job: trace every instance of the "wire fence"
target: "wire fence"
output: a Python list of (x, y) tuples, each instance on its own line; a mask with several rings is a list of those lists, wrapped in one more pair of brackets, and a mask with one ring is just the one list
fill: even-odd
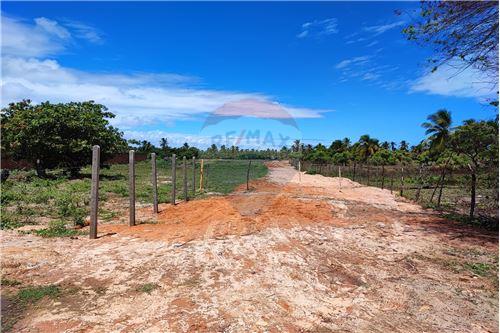
[[(321, 164), (308, 161), (300, 161), (300, 168), (308, 174), (320, 174), (324, 176), (335, 177), (340, 175), (363, 185), (377, 187), (391, 191), (414, 201), (425, 207), (431, 207), (464, 215), (468, 214), (471, 204), (471, 194), (473, 178), (468, 168), (416, 165), (412, 164), (404, 165), (391, 165), (387, 166), (362, 164), (340, 165), (325, 163)], [(476, 204), (475, 215), (498, 220), (498, 168), (490, 168), (477, 169), (476, 176)], [(298, 170), (299, 161), (295, 160), (291, 162)]]

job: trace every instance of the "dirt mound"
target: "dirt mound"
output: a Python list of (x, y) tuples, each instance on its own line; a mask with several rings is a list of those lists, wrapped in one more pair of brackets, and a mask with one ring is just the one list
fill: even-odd
[[(287, 194), (279, 193), (241, 193), (225, 197), (217, 197), (183, 203), (175, 205), (165, 205), (157, 216), (155, 224), (142, 224), (132, 227), (124, 225), (105, 225), (100, 228), (101, 233), (117, 233), (144, 238), (178, 242), (185, 242), (197, 239), (217, 238), (229, 235), (247, 235), (271, 227), (288, 228), (301, 225), (320, 223), (330, 224), (334, 222), (334, 208), (329, 202), (314, 202), (293, 198)], [(143, 216), (148, 214), (153, 218), (150, 208), (140, 208), (137, 213)]]
[(105, 225), (100, 228), (100, 232), (111, 233), (115, 232), (143, 238), (177, 242), (185, 242), (197, 239), (218, 238), (230, 235), (246, 235), (272, 227), (286, 228), (316, 224), (342, 224), (347, 222), (343, 219), (346, 208), (345, 202), (374, 206), (379, 209), (419, 212), (423, 211), (419, 206), (399, 201), (387, 190), (363, 186), (348, 179), (301, 174), (284, 162), (269, 162), (270, 173), (267, 177), (251, 182), (249, 191), (246, 190), (246, 184), (239, 186), (233, 194), (223, 197), (216, 197), (179, 203), (175, 206), (167, 204), (160, 206), (160, 214), (154, 215), (149, 207), (137, 209), (138, 220), (147, 222), (131, 227), (124, 225)]

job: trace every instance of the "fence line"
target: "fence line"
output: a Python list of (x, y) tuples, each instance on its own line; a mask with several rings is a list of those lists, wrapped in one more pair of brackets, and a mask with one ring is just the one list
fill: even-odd
[[(100, 170), (100, 150), (99, 146), (94, 146), (93, 151), (91, 168), (92, 170), (92, 179), (90, 207), (91, 212), (90, 221), (90, 238), (93, 239), (97, 238), (98, 215), (98, 197)], [(129, 226), (136, 226), (136, 168), (137, 156), (134, 150), (130, 150), (128, 154), (128, 185), (129, 207)], [(171, 204), (175, 205), (177, 193), (176, 185), (177, 181), (176, 176), (178, 167), (181, 168), (182, 176), (182, 196), (186, 203), (189, 199), (188, 162), (186, 157), (183, 157), (181, 166), (177, 165), (176, 155), (173, 153), (170, 159), (171, 163)], [(158, 205), (159, 201), (158, 192), (158, 174), (156, 153), (150, 154), (151, 162), (151, 181), (153, 213), (157, 214), (159, 212)], [(208, 190), (209, 174), (209, 164), (205, 163), (203, 158), (200, 162), (200, 191)], [(192, 185), (193, 197), (196, 197), (196, 183), (197, 179), (196, 175), (197, 169), (195, 156), (192, 159)], [(250, 175), (250, 171), (252, 164), (252, 160), (247, 160), (248, 164), (245, 172), (247, 189), (249, 189)], [(166, 165), (168, 166), (168, 158), (165, 158)]]
[[(302, 161), (294, 160), (290, 162), (296, 169), (300, 168), (307, 173), (333, 177), (341, 175), (363, 185), (378, 187), (392, 191), (397, 191), (400, 195), (425, 205), (437, 208), (459, 208), (463, 210), (470, 205), (471, 179), (470, 170), (464, 167), (460, 168), (449, 166), (431, 166), (411, 164), (389, 165), (352, 164), (346, 165), (338, 165), (330, 163), (314, 163), (310, 161)], [(498, 168), (490, 167), (477, 170), (477, 197), (481, 204), (478, 214), (493, 215), (498, 214)]]

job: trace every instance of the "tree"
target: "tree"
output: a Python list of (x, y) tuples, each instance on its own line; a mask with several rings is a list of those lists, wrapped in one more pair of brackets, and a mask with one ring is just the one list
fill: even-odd
[(366, 162), (378, 149), (379, 148), (378, 144), (378, 140), (370, 137), (369, 135), (362, 135), (358, 141), (359, 145), (357, 149), (362, 162)]
[(115, 153), (125, 151), (127, 146), (122, 133), (109, 124), (108, 119), (113, 118), (114, 114), (107, 111), (106, 106), (92, 102), (75, 102), (54, 104), (47, 102), (32, 106), (30, 99), (16, 103), (10, 103), (7, 108), (2, 109), (1, 119), (2, 139), (2, 151), (16, 159), (25, 159), (37, 165), (38, 176), (45, 176), (45, 169), (60, 167), (68, 171), (73, 175), (77, 174), (81, 167), (91, 163), (92, 146), (98, 144), (101, 148), (101, 162), (105, 160)]
[(478, 170), (481, 166), (492, 162), (492, 156), (494, 161), (498, 161), (498, 123), (494, 121), (484, 121), (466, 120), (462, 126), (459, 126), (451, 136), (451, 147), (456, 153), (460, 154), (466, 158), (471, 178), (471, 187), (470, 191), (471, 195), (470, 212), (469, 211), (470, 219), (474, 217), (476, 202), (476, 196), (477, 176)]
[(161, 150), (165, 157), (169, 155), (169, 151), (168, 140), (167, 138), (161, 138), (160, 140), (160, 144)]
[(409, 145), (407, 141), (406, 140), (402, 140), (400, 143), (399, 151), (400, 150), (406, 152), (408, 152)]
[(432, 45), (435, 55), (430, 61), (434, 66), (433, 70), (446, 63), (452, 62), (456, 66), (456, 59), (462, 60), (456, 71), (463, 70), (471, 66), (487, 73), (491, 79), (492, 83), (496, 83), (498, 79), (498, 36), (499, 32), (498, 17), (498, 1), (421, 1), (420, 17), (403, 30), (409, 40), (413, 40), (424, 45)]
[(452, 117), (450, 112), (445, 109), (441, 109), (436, 112), (432, 114), (427, 117), (428, 121), (423, 123), (422, 125), (426, 130), (426, 135), (430, 135), (428, 138), (430, 142), (430, 149), (438, 153), (443, 151), (446, 147), (448, 143), (450, 135), (452, 121)]
[(294, 139), (294, 142), (292, 146), (292, 151), (294, 152), (298, 152), (302, 149), (299, 148), (301, 148), (301, 144), (300, 140), (296, 139), (295, 141)]

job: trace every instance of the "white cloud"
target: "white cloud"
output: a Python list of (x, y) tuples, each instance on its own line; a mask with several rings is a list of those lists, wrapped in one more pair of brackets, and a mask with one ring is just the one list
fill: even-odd
[(498, 82), (492, 83), (485, 75), (474, 68), (470, 67), (462, 71), (453, 66), (443, 66), (433, 73), (428, 73), (423, 75), (412, 83), (410, 87), (410, 92), (422, 92), (432, 94), (448, 96), (486, 98), (497, 94), (498, 88)]
[(371, 32), (377, 35), (381, 34), (389, 30), (393, 29), (402, 25), (405, 24), (405, 21), (399, 21), (391, 23), (382, 25), (377, 25), (365, 27), (363, 29), (364, 31)]
[(69, 21), (64, 24), (68, 27), (72, 29), (73, 35), (77, 38), (84, 39), (88, 41), (96, 44), (100, 44), (104, 42), (102, 35), (97, 29), (91, 26), (78, 22), (73, 21)]
[[(141, 124), (153, 124), (159, 122), (169, 122), (182, 119), (188, 119), (214, 111), (225, 103), (247, 99), (254, 99), (268, 103), (272, 103), (273, 97), (255, 93), (236, 92), (184, 87), (190, 82), (190, 78), (174, 74), (151, 74), (146, 73), (132, 74), (121, 74), (93, 73), (76, 70), (61, 66), (56, 60), (45, 60), (4, 57), (2, 66), (3, 77), (1, 85), (2, 93), (2, 106), (12, 101), (28, 98), (36, 102), (48, 100), (55, 102), (62, 102), (92, 100), (105, 105), (112, 111), (117, 114), (116, 124), (122, 126), (131, 126)], [(293, 117), (302, 118), (320, 117), (321, 110), (291, 107), (284, 107)]]
[(54, 34), (47, 30), (42, 21), (42, 26), (35, 22), (35, 25), (29, 25), (22, 22), (2, 15), (2, 54), (6, 54), (27, 57), (36, 57), (52, 55), (64, 50), (64, 46), (57, 34)]
[(338, 22), (336, 18), (330, 18), (322, 20), (316, 20), (302, 24), (302, 29), (300, 33), (295, 36), (298, 38), (304, 38), (308, 36), (314, 36), (318, 37), (319, 36), (330, 35), (338, 33)]
[(22, 57), (44, 57), (56, 55), (63, 51), (72, 43), (77, 39), (84, 39), (93, 42), (102, 42), (100, 35), (94, 28), (80, 23), (69, 23), (65, 25), (50, 19), (43, 17), (35, 18), (32, 23), (7, 16), (1, 14), (2, 36), (2, 55), (8, 55)]
[(60, 25), (55, 21), (48, 19), (44, 17), (39, 17), (41, 18), (35, 18), (36, 27), (41, 29), (45, 31), (49, 34), (54, 35), (61, 39), (69, 39), (71, 36), (70, 32), (65, 28)]
[(370, 72), (368, 72), (363, 75), (361, 79), (364, 81), (372, 81), (378, 79), (380, 76), (381, 75), (376, 73)]
[[(5, 107), (8, 103), (30, 98), (35, 103), (50, 101), (54, 103), (63, 102), (92, 100), (105, 105), (112, 112), (116, 114), (116, 118), (112, 120), (112, 124), (125, 131), (129, 137), (154, 141), (156, 137), (166, 137), (197, 145), (207, 143), (207, 138), (203, 136), (166, 133), (159, 131), (143, 131), (131, 130), (143, 125), (170, 126), (177, 120), (202, 119), (225, 104), (237, 101), (251, 100), (255, 102), (240, 110), (241, 116), (251, 116), (264, 119), (275, 119), (279, 115), (273, 114), (271, 106), (278, 106), (274, 97), (255, 92), (227, 91), (201, 88), (198, 78), (172, 73), (148, 73), (140, 72), (130, 73), (88, 72), (64, 66), (56, 60), (47, 58), (62, 51), (71, 44), (67, 42), (79, 34), (87, 36), (83, 38), (99, 42), (99, 34), (93, 35), (93, 29), (78, 23), (67, 23), (63, 26), (57, 22), (43, 18), (35, 19), (34, 24), (6, 17), (2, 23), (4, 38), (2, 49), (1, 105)], [(330, 111), (281, 105), (281, 109), (292, 118), (315, 118), (322, 117), (322, 113)]]
[(358, 56), (360, 57), (355, 57), (350, 59), (346, 59), (336, 64), (335, 68), (340, 69), (342, 69), (352, 65), (358, 65), (366, 63), (370, 58), (370, 56)]

